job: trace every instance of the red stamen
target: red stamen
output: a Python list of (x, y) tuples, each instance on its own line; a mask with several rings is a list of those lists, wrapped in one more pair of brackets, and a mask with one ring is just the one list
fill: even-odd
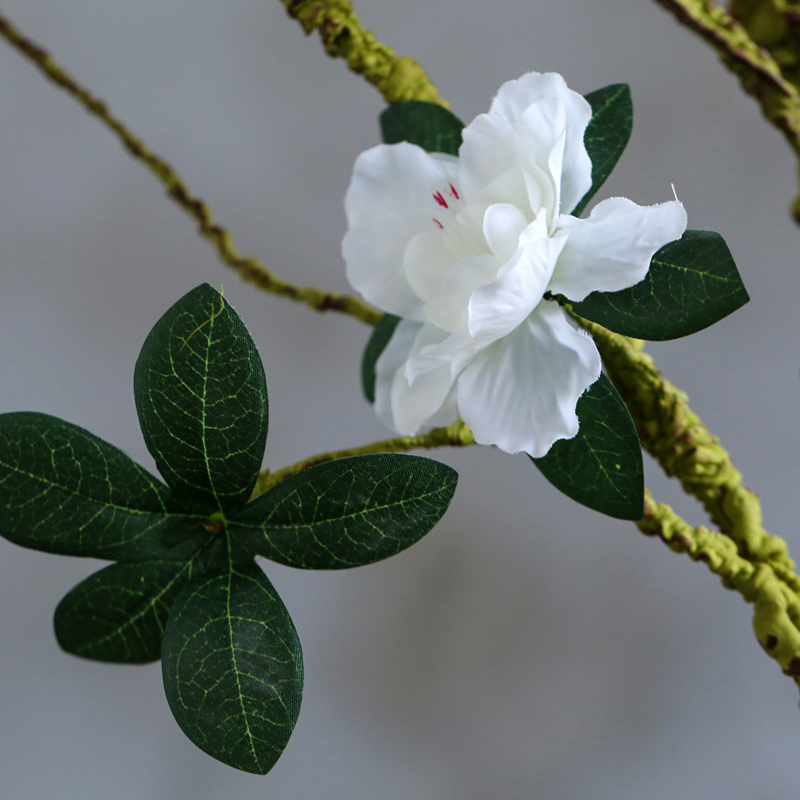
[(433, 217), (433, 222), (440, 228), (438, 229), (443, 229), (443, 227), (444, 227), (440, 221), (434, 218)]
[(458, 193), (454, 186), (452, 184), (448, 184), (451, 191), (452, 196), (457, 200), (461, 199), (460, 198)]
[(444, 208), (448, 208), (448, 205), (441, 192), (436, 192), (433, 196), (437, 203)]

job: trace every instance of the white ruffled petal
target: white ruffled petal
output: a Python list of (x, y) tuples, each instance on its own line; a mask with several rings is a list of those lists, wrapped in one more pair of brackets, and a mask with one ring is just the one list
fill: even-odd
[(345, 198), (345, 211), (349, 227), (367, 223), (383, 215), (414, 209), (431, 211), (430, 217), (437, 207), (432, 195), (457, 179), (459, 168), (458, 158), (444, 154), (429, 154), (416, 145), (405, 142), (392, 145), (380, 145), (364, 152), (357, 158), (350, 183)]
[(377, 360), (375, 366), (376, 371), (374, 408), (378, 417), (388, 428), (396, 430), (391, 405), (391, 394), (395, 376), (403, 371), (415, 339), (423, 325), (412, 321), (402, 320), (397, 326), (389, 342)]
[(490, 282), (495, 278), (500, 262), (494, 255), (486, 255), (462, 259), (452, 269), (443, 284), (437, 296), (424, 306), (424, 311), (428, 320), (443, 330), (454, 332), (461, 323), (463, 314), (474, 291), (479, 287)]
[(349, 228), (342, 242), (342, 254), (345, 261), (347, 278), (353, 287), (368, 301), (384, 311), (421, 322), (425, 320), (422, 301), (409, 283), (404, 267), (405, 251), (412, 239), (427, 225), (431, 224), (427, 211), (412, 210), (399, 213), (385, 214), (378, 218)]
[(489, 206), (486, 210), (483, 221), (483, 231), (487, 242), (493, 254), (504, 263), (510, 259), (518, 248), (520, 234), (528, 225), (528, 221), (524, 214), (515, 206), (508, 203), (499, 203)]
[(375, 409), (380, 419), (389, 427), (402, 435), (412, 435), (425, 428), (455, 422), (457, 415), (454, 403), (453, 380), (448, 362), (418, 375), (411, 384), (405, 374), (407, 362), (421, 351), (436, 346), (449, 336), (432, 325), (423, 325), (402, 321), (398, 326), (392, 338), (376, 363), (376, 384)]
[(568, 299), (578, 302), (594, 291), (613, 292), (627, 288), (645, 279), (653, 255), (666, 244), (680, 238), (686, 228), (687, 216), (682, 204), (677, 200), (642, 208), (626, 198), (610, 198), (598, 204), (587, 219), (563, 216), (559, 219), (558, 228), (570, 234), (558, 260), (549, 288), (550, 292), (564, 294)]
[(574, 437), (579, 429), (575, 409), (579, 397), (600, 376), (601, 362), (596, 346), (589, 336), (569, 324), (562, 310), (554, 303), (544, 301), (512, 334), (484, 349), (465, 368), (458, 379), (458, 410), (479, 444), (494, 444), (507, 453), (526, 452), (535, 458), (545, 455), (555, 441)]
[[(477, 289), (470, 299), (468, 307), (469, 331), (478, 348), (484, 347), (509, 334), (523, 322), (540, 303), (547, 288), (559, 254), (567, 237), (547, 238), (535, 238), (535, 232), (530, 240), (521, 245), (509, 265), (504, 266), (498, 279)], [(543, 213), (530, 227), (535, 228), (539, 219), (544, 218)]]
[(532, 72), (502, 85), (492, 104), (488, 113), (512, 122), (520, 118), (532, 104), (546, 98), (558, 97), (563, 103), (566, 117), (566, 133), (561, 180), (561, 213), (570, 213), (591, 186), (591, 162), (584, 144), (584, 134), (592, 115), (591, 106), (582, 96), (568, 88), (562, 76), (555, 73), (543, 74)]

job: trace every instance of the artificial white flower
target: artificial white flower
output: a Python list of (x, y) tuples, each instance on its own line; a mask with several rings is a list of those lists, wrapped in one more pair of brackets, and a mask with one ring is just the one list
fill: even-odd
[(610, 198), (598, 204), (586, 220), (568, 216), (591, 186), (592, 165), (582, 138), (593, 113), (586, 99), (569, 89), (560, 74), (529, 73), (500, 87), (488, 113), (480, 115), (464, 129), (458, 157), (427, 152), (412, 144), (379, 145), (359, 155), (345, 200), (348, 229), (342, 245), (349, 280), (368, 302), (403, 319), (376, 364), (375, 409), (382, 421), (405, 436), (463, 419), (479, 444), (492, 444), (509, 453), (525, 452), (536, 458), (545, 455), (555, 441), (575, 437), (579, 428), (575, 405), (583, 392), (600, 376), (601, 360), (593, 339), (573, 326), (557, 303), (543, 298), (547, 291), (578, 302), (594, 291), (619, 291), (643, 280), (654, 253), (686, 230), (686, 213), (678, 200), (643, 208), (624, 198)]

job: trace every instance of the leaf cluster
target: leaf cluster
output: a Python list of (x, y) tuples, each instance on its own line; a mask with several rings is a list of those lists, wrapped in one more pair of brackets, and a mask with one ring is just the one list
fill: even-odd
[(458, 476), (452, 469), (433, 460), (409, 455), (366, 455), (323, 464), (294, 475), (249, 503), (264, 455), (268, 426), (268, 395), (262, 364), (255, 346), (241, 319), (219, 293), (206, 283), (189, 292), (160, 318), (146, 339), (135, 367), (134, 387), (136, 406), (145, 442), (164, 479), (164, 484), (117, 448), (81, 428), (48, 415), (26, 412), (0, 415), (0, 534), (19, 545), (58, 554), (93, 557), (115, 561), (74, 587), (57, 606), (54, 621), (56, 637), (64, 650), (92, 660), (141, 664), (162, 658), (164, 686), (169, 705), (181, 729), (202, 750), (235, 768), (265, 775), (285, 749), (299, 713), (303, 683), (302, 649), (292, 619), (254, 556), (305, 569), (339, 569), (364, 565), (395, 555), (421, 538), (437, 523), (451, 501)]
[[(596, 292), (570, 306), (572, 313), (623, 335), (657, 341), (683, 337), (710, 326), (750, 300), (726, 243), (718, 233), (688, 229), (680, 240), (666, 245), (653, 256), (646, 278), (634, 287), (611, 293)], [(544, 457), (532, 460), (546, 478), (561, 491), (583, 505), (616, 518), (638, 520), (643, 516), (644, 490), (642, 456), (636, 429), (619, 393), (603, 374), (580, 399), (576, 408), (581, 427), (575, 438), (558, 441)], [(579, 217), (610, 174), (629, 141), (633, 124), (632, 98), (628, 84), (615, 84), (585, 95), (593, 111), (583, 139), (592, 163), (592, 186), (571, 213)], [(392, 105), (381, 114), (380, 123), (385, 144), (407, 141), (429, 151), (458, 155), (464, 124), (456, 115), (431, 102), (413, 101)], [(362, 358), (362, 383), (367, 400), (374, 402), (375, 364), (391, 338), (400, 319), (386, 314), (376, 327)], [(567, 299), (558, 297), (552, 300), (568, 305)]]

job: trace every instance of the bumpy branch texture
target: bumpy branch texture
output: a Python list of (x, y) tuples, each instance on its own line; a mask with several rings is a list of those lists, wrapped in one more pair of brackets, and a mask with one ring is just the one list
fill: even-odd
[(230, 232), (220, 224), (214, 223), (211, 208), (202, 200), (194, 196), (178, 173), (164, 160), (149, 150), (146, 145), (112, 114), (105, 103), (94, 96), (54, 61), (48, 52), (23, 35), (0, 12), (0, 34), (14, 47), (37, 65), (46, 76), (69, 94), (114, 132), (133, 157), (145, 164), (164, 186), (169, 197), (197, 222), (200, 233), (213, 245), (220, 259), (246, 280), (266, 291), (304, 303), (317, 311), (333, 310), (349, 314), (371, 325), (375, 325), (382, 314), (355, 297), (313, 287), (298, 287), (272, 272), (255, 257), (241, 255), (235, 247)]
[[(701, 36), (719, 53), (724, 64), (739, 77), (743, 88), (758, 101), (766, 118), (781, 131), (796, 154), (800, 157), (800, 8), (795, 0), (732, 0), (730, 14), (711, 0), (655, 0), (667, 9), (683, 24)], [(800, 196), (793, 202), (792, 211), (795, 218), (800, 223)]]
[[(708, 562), (712, 571), (721, 576), (726, 587), (741, 592), (747, 601), (755, 603), (754, 628), (760, 643), (779, 663), (787, 675), (800, 676), (800, 581), (784, 540), (764, 531), (759, 498), (742, 484), (742, 474), (735, 468), (729, 455), (689, 406), (685, 394), (660, 374), (652, 357), (642, 350), (643, 342), (614, 334), (597, 324), (578, 318), (580, 323), (594, 338), (607, 371), (626, 403), (637, 427), (642, 446), (656, 459), (668, 475), (679, 479), (684, 490), (699, 500), (721, 533), (704, 532), (700, 538), (689, 536), (687, 540), (715, 548), (722, 561)], [(692, 529), (666, 506), (655, 506), (650, 498), (640, 529), (649, 534), (661, 533), (659, 519), (653, 509), (668, 509), (664, 530), (686, 532)], [(673, 548), (693, 554), (695, 550), (678, 538), (661, 535)]]
[(328, 56), (344, 58), (352, 72), (362, 76), (377, 88), (388, 104), (412, 100), (419, 100), (437, 103), (447, 108), (449, 104), (439, 97), (437, 89), (429, 80), (425, 71), (418, 62), (408, 57), (398, 57), (394, 50), (376, 39), (372, 32), (364, 29), (353, 10), (350, 0), (282, 0), (288, 14), (299, 21), (308, 35), (317, 29)]

